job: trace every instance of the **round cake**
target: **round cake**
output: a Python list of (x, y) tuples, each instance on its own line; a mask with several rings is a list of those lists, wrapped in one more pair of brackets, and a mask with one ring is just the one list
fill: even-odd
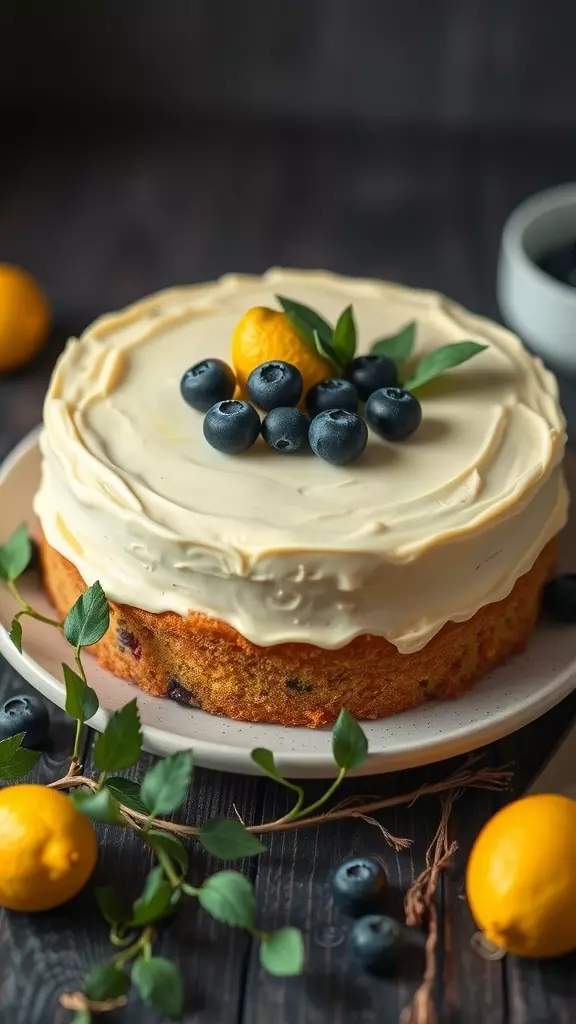
[[(316, 727), (334, 720), (344, 706), (358, 718), (374, 718), (405, 710), (431, 698), (456, 697), (490, 669), (527, 644), (537, 618), (541, 588), (554, 568), (554, 539), (566, 521), (567, 497), (562, 471), (565, 431), (554, 379), (511, 333), (434, 293), (318, 272), (271, 270), (262, 277), (228, 275), (211, 284), (167, 290), (97, 321), (78, 339), (71, 339), (56, 366), (44, 406), (41, 485), (34, 504), (41, 525), (44, 578), (54, 604), (63, 616), (85, 587), (99, 579), (111, 605), (111, 627), (94, 651), (101, 664), (148, 692), (236, 719)], [(239, 320), (255, 306), (280, 310), (276, 295), (288, 296), (335, 323), (346, 306), (354, 307), (359, 353), (368, 353), (375, 341), (415, 324), (414, 361), (451, 342), (476, 341), (487, 347), (477, 356), (417, 390), (423, 416), (418, 431), (401, 443), (389, 443), (370, 430), (366, 449), (356, 461), (336, 466), (307, 451), (283, 456), (259, 440), (239, 456), (214, 449), (203, 436), (203, 416), (184, 402), (179, 385), (187, 368), (211, 357), (230, 362), (231, 342)]]

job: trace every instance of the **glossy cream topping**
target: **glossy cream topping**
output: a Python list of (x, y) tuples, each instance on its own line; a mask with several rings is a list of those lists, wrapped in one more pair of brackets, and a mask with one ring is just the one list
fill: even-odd
[[(296, 640), (334, 649), (367, 632), (387, 637), (404, 653), (421, 649), (448, 620), (466, 620), (485, 604), (503, 598), (566, 521), (566, 493), (561, 470), (565, 436), (554, 378), (505, 330), (434, 293), (324, 273), (271, 270), (264, 277), (228, 276), (208, 285), (168, 290), (93, 323), (79, 340), (71, 339), (57, 364), (45, 402), (42, 483), (34, 504), (49, 543), (75, 564), (88, 585), (99, 579), (109, 598), (154, 612), (196, 610), (221, 619), (261, 646)], [(404, 444), (390, 445), (371, 435), (364, 455), (355, 463), (337, 468), (309, 454), (285, 457), (269, 450), (261, 439), (245, 455), (231, 456), (213, 450), (203, 438), (202, 415), (188, 407), (179, 394), (180, 379), (188, 367), (208, 356), (229, 359), (232, 332), (239, 318), (255, 304), (277, 307), (276, 292), (300, 300), (334, 321), (347, 303), (354, 303), (361, 353), (375, 340), (417, 320), (417, 356), (448, 342), (472, 338), (488, 345), (487, 350), (420, 391), (424, 419), (418, 432)]]

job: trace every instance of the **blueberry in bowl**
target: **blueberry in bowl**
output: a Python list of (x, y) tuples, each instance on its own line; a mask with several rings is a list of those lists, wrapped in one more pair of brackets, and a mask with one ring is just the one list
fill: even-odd
[(255, 368), (248, 377), (246, 385), (249, 397), (253, 403), (265, 411), (279, 407), (296, 406), (302, 397), (303, 385), (303, 378), (297, 367), (287, 362), (277, 360), (264, 363)]
[(366, 419), (372, 430), (385, 440), (394, 442), (404, 440), (411, 436), (419, 428), (422, 417), (422, 409), (418, 400), (412, 393), (397, 387), (380, 388), (372, 394), (368, 400), (365, 410)]
[(182, 397), (192, 408), (206, 413), (214, 404), (231, 398), (234, 392), (236, 383), (233, 371), (223, 360), (212, 358), (201, 361), (190, 368), (183, 375), (180, 386)]
[(269, 411), (262, 422), (261, 430), (262, 436), (267, 445), (279, 453), (288, 454), (293, 454), (308, 446), (309, 419), (295, 407), (277, 407)]
[(254, 444), (260, 432), (261, 425), (259, 416), (254, 407), (245, 401), (235, 400), (226, 400), (215, 404), (208, 410), (204, 419), (203, 430), (205, 438), (212, 447), (227, 454), (237, 454), (245, 451)]
[(318, 383), (309, 390), (306, 399), (306, 408), (311, 419), (325, 411), (338, 408), (353, 412), (357, 412), (359, 401), (358, 391), (352, 382), (341, 378), (330, 378)]
[(379, 388), (396, 386), (398, 382), (398, 374), (396, 365), (389, 357), (381, 355), (366, 355), (356, 357), (348, 364), (347, 371), (348, 380), (354, 385), (361, 400), (365, 401)]

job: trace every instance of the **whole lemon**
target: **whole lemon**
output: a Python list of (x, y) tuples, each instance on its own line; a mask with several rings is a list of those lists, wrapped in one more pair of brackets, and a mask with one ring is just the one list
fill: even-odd
[(515, 801), (502, 809), (485, 825), (476, 840), (468, 861), (466, 883), (468, 902), (477, 925), (487, 939), (508, 952), (525, 957), (551, 957), (561, 955), (576, 948), (576, 801), (559, 795), (538, 794)]
[(31, 784), (19, 784), (7, 787), (0, 791), (0, 906), (13, 910), (32, 912), (50, 909), (67, 901), (83, 887), (92, 873), (97, 859), (97, 845), (94, 830), (89, 820), (79, 813), (66, 795), (44, 786)]
[(253, 307), (240, 319), (234, 331), (232, 342), (232, 361), (240, 390), (244, 394), (248, 376), (256, 367), (265, 362), (276, 360), (280, 360), (293, 364), (299, 369), (304, 381), (303, 395), (313, 386), (323, 380), (334, 375), (334, 368), (317, 353), (297, 332), (285, 314), (266, 307)]
[(45, 343), (49, 330), (49, 311), (47, 299), (34, 278), (21, 268), (0, 262), (0, 371), (10, 371), (24, 365), (32, 359)]

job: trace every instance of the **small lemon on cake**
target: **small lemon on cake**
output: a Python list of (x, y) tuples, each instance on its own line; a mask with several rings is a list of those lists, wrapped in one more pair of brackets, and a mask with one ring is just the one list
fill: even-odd
[(302, 376), (304, 396), (315, 385), (333, 375), (334, 367), (317, 352), (297, 331), (286, 314), (266, 307), (253, 307), (247, 311), (237, 324), (232, 337), (232, 360), (239, 388), (245, 395), (248, 376), (261, 364), (278, 360), (295, 366)]
[(0, 791), (0, 906), (16, 911), (33, 912), (51, 909), (64, 903), (81, 890), (93, 872), (97, 858), (97, 842), (91, 822), (77, 811), (69, 797), (53, 789), (33, 784), (20, 784), (7, 787)]
[(23, 269), (6, 263), (0, 263), (0, 372), (12, 371), (27, 364), (42, 348), (48, 336), (50, 320), (48, 303), (45, 295), (35, 279)]
[(469, 906), (479, 928), (487, 940), (507, 952), (524, 957), (552, 957), (562, 955), (576, 948), (576, 802), (561, 795), (539, 794), (526, 797), (506, 806), (487, 822), (475, 842), (467, 866), (466, 887)]

